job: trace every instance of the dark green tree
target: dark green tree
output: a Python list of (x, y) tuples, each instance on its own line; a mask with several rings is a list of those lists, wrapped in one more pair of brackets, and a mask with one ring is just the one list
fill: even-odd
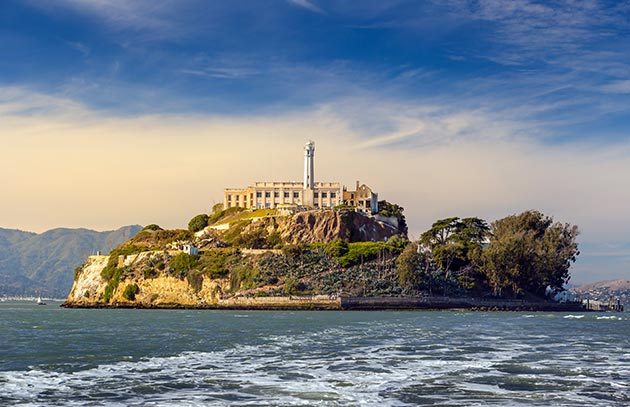
[(193, 233), (201, 230), (208, 226), (208, 222), (209, 216), (206, 214), (199, 214), (191, 219), (188, 224), (188, 230)]
[(537, 211), (527, 211), (517, 215), (512, 215), (492, 223), (489, 245), (480, 258), (483, 270), (495, 295), (510, 296), (517, 296), (528, 293), (543, 297), (548, 286), (556, 292), (570, 280), (569, 269), (579, 254), (576, 239), (579, 233), (577, 226), (553, 222), (553, 219)]
[(434, 261), (439, 269), (446, 273), (447, 280), (451, 272), (460, 270), (470, 265), (473, 261), (479, 257), (485, 240), (489, 230), (487, 223), (482, 219), (474, 217), (461, 219), (457, 217), (452, 217), (436, 221), (429, 230), (423, 233), (420, 240), (421, 244), (431, 252)]
[(391, 203), (385, 200), (383, 200), (378, 202), (378, 213), (383, 216), (388, 217), (396, 217), (398, 224), (398, 230), (403, 237), (407, 237), (408, 229), (405, 217), (403, 213), (404, 212), (404, 208), (396, 204)]

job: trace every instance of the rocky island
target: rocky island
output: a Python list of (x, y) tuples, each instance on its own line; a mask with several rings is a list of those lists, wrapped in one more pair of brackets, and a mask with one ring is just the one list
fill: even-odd
[(403, 207), (383, 200), (368, 186), (357, 181), (355, 188), (350, 190), (339, 182), (314, 182), (314, 142), (310, 141), (304, 147), (304, 181), (260, 181), (245, 188), (225, 188), (223, 203), (214, 206), (211, 214), (200, 214), (191, 219), (186, 230), (164, 230), (157, 225), (150, 225), (106, 256), (90, 256), (85, 264), (75, 270), (73, 287), (64, 305), (71, 307), (223, 308), (298, 309), (459, 308), (488, 309), (580, 309), (580, 304), (559, 303), (549, 300), (568, 282), (570, 265), (577, 257), (577, 226), (559, 223), (535, 210), (497, 220), (489, 225), (483, 219), (454, 217), (438, 220), (415, 242), (409, 241)]

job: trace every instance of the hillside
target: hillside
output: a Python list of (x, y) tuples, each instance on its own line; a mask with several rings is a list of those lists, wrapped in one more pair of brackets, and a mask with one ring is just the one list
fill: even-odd
[(58, 228), (39, 234), (17, 230), (0, 228), (0, 296), (32, 296), (37, 295), (60, 298), (65, 297), (71, 289), (73, 272), (76, 267), (84, 262), (87, 256), (98, 251), (107, 252), (134, 236), (142, 228), (137, 225), (123, 227), (117, 230), (100, 232), (86, 229), (74, 229)]
[(613, 280), (601, 281), (587, 284), (577, 287), (572, 288), (577, 292), (589, 292), (587, 291), (606, 289), (615, 291), (622, 290), (630, 290), (630, 280), (626, 279), (619, 279)]
[[(184, 230), (163, 230), (156, 225), (149, 225), (134, 237), (114, 250), (110, 256), (91, 256), (83, 268), (77, 271), (74, 284), (66, 306), (124, 306), (167, 307), (174, 306), (201, 307), (233, 304), (253, 298), (273, 298), (291, 296), (322, 296), (322, 301), (326, 304), (339, 294), (368, 296), (399, 295), (402, 291), (395, 272), (395, 259), (406, 244), (405, 238), (398, 236), (398, 229), (365, 215), (352, 211), (310, 211), (284, 216), (264, 211), (225, 211), (213, 219), (209, 227), (195, 233)], [(187, 254), (184, 245), (193, 245), (201, 250), (199, 254)]]

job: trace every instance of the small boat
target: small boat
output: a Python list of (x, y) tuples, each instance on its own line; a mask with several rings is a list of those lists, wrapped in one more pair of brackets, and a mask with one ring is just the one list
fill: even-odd
[(46, 305), (46, 301), (45, 303), (41, 298), (42, 297), (38, 297), (37, 302), (38, 305)]

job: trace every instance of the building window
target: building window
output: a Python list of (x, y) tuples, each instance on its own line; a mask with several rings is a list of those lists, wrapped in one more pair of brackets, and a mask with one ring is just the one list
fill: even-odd
[(284, 192), (284, 198), (288, 198), (290, 197), (290, 193), (288, 192)]
[(322, 198), (327, 198), (327, 193), (326, 192), (322, 192)]
[(228, 195), (228, 200), (227, 198), (228, 202), (231, 202), (232, 198), (232, 195)]
[(319, 193), (318, 192), (314, 192), (314, 198), (318, 198), (319, 197)]
[(268, 191), (265, 192), (265, 197), (268, 198), (271, 196), (270, 192)]
[(335, 192), (331, 192), (330, 195), (331, 198), (336, 198), (336, 194)]
[(280, 194), (279, 192), (274, 192), (274, 198), (279, 198)]
[(354, 193), (351, 193), (351, 199), (354, 199)]
[(261, 198), (262, 196), (262, 192), (258, 191), (257, 193), (256, 191), (256, 196), (257, 198)]
[(297, 198), (295, 199), (299, 198), (299, 192), (294, 192), (293, 194), (293, 198)]

